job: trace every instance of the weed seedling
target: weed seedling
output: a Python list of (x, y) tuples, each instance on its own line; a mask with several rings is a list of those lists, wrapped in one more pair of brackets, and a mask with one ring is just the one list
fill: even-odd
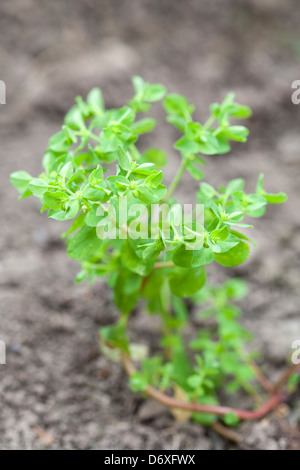
[[(130, 378), (131, 389), (148, 395), (169, 407), (178, 419), (191, 419), (203, 425), (209, 425), (226, 434), (225, 428), (216, 421), (220, 418), (230, 427), (242, 420), (259, 419), (277, 406), (286, 396), (287, 380), (289, 388), (297, 382), (296, 367), (290, 368), (274, 387), (270, 384), (247, 351), (247, 343), (252, 337), (239, 323), (241, 312), (233, 302), (243, 297), (247, 291), (242, 280), (229, 280), (219, 287), (206, 286), (206, 266), (213, 263), (228, 267), (240, 265), (248, 259), (251, 245), (256, 245), (247, 234), (252, 228), (247, 219), (263, 216), (268, 204), (281, 204), (287, 199), (284, 193), (273, 194), (266, 192), (263, 175), (259, 176), (256, 187), (251, 194), (245, 193), (245, 181), (239, 177), (217, 188), (203, 181), (204, 156), (220, 155), (230, 152), (232, 141), (246, 142), (249, 129), (232, 121), (251, 117), (250, 108), (235, 102), (233, 93), (229, 93), (222, 103), (212, 103), (207, 121), (201, 125), (194, 117), (194, 108), (183, 95), (167, 94), (165, 86), (146, 83), (141, 77), (133, 77), (134, 96), (123, 108), (106, 110), (100, 89), (94, 88), (84, 101), (80, 96), (66, 116), (61, 130), (51, 138), (43, 159), (44, 172), (36, 179), (23, 170), (11, 174), (11, 181), (21, 194), (20, 199), (33, 195), (41, 199), (41, 212), (58, 221), (73, 220), (69, 230), (62, 235), (67, 241), (67, 255), (82, 266), (75, 282), (92, 281), (99, 277), (105, 278), (113, 292), (114, 302), (120, 314), (118, 323), (100, 329), (102, 352), (122, 362)], [(163, 170), (168, 160), (164, 151), (153, 147), (141, 152), (137, 144), (139, 137), (155, 129), (156, 121), (150, 117), (136, 118), (150, 110), (152, 103), (162, 100), (168, 123), (174, 126), (180, 136), (174, 146), (181, 156), (178, 170), (168, 189), (163, 183)], [(150, 353), (147, 347), (130, 343), (130, 313), (143, 301), (149, 314), (160, 316), (161, 332), (154, 350)], [(190, 211), (177, 202), (174, 194), (185, 171), (200, 184)], [(239, 390), (251, 395), (256, 403), (253, 410), (234, 409), (220, 405), (219, 397)]]

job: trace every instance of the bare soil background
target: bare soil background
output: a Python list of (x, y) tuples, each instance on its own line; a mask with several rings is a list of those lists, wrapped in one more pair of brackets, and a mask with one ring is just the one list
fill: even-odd
[[(270, 208), (264, 219), (255, 221), (255, 239), (258, 245), (245, 265), (231, 270), (209, 268), (210, 282), (219, 282), (230, 275), (241, 276), (249, 283), (250, 293), (244, 304), (244, 324), (256, 335), (255, 346), (263, 351), (263, 363), (267, 364), (270, 377), (275, 379), (285, 365), (293, 341), (300, 338), (299, 308), (300, 252), (299, 185), (300, 181), (299, 128), (300, 108), (291, 103), (291, 83), (300, 77), (300, 10), (298, 0), (184, 0), (71, 0), (11, 0), (0, 4), (0, 78), (7, 84), (7, 104), (0, 107), (0, 193), (1, 215), (0, 246), (0, 338), (7, 343), (7, 366), (0, 366), (0, 448), (7, 449), (213, 449), (236, 448), (212, 432), (190, 423), (176, 424), (166, 410), (128, 391), (127, 379), (118, 364), (113, 364), (97, 352), (98, 328), (117, 317), (110, 292), (100, 280), (92, 287), (85, 284), (76, 287), (73, 281), (79, 266), (67, 258), (64, 243), (59, 237), (65, 226), (40, 215), (38, 200), (31, 199), (18, 202), (16, 192), (9, 184), (9, 173), (23, 168), (37, 176), (41, 170), (41, 159), (49, 137), (60, 128), (63, 116), (78, 94), (85, 95), (92, 86), (101, 86), (108, 106), (121, 106), (131, 95), (131, 75), (140, 74), (147, 80), (165, 83), (169, 90), (185, 94), (197, 107), (199, 119), (206, 119), (208, 103), (222, 99), (228, 90), (236, 90), (238, 101), (252, 106), (254, 114), (249, 123), (251, 136), (247, 145), (234, 145), (232, 153), (226, 156), (209, 158), (206, 172), (209, 183), (220, 184), (239, 176), (246, 178), (248, 190), (252, 188), (260, 171), (264, 172), (268, 191), (287, 191), (290, 199), (284, 206)], [(300, 449), (300, 398), (295, 396), (289, 407), (259, 423), (244, 424), (238, 429), (245, 439), (238, 447), (242, 449)], [(167, 181), (171, 179), (180, 160), (171, 146), (176, 133), (164, 123), (162, 112), (156, 111), (162, 123), (152, 134), (157, 144), (169, 153), (171, 162)], [(141, 307), (132, 321), (133, 339), (151, 342), (155, 339), (158, 324), (145, 316)], [(177, 193), (185, 201), (197, 185), (187, 175)], [(248, 400), (238, 397), (239, 406), (249, 406)], [(151, 143), (148, 136), (143, 145)]]

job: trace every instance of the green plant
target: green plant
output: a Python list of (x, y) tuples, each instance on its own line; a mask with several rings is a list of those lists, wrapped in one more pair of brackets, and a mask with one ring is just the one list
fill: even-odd
[[(209, 120), (203, 125), (193, 119), (194, 107), (180, 94), (168, 94), (162, 85), (145, 83), (141, 77), (133, 77), (134, 97), (123, 108), (106, 110), (100, 89), (95, 88), (88, 95), (86, 101), (79, 97), (75, 105), (66, 115), (62, 129), (51, 138), (43, 160), (44, 171), (37, 179), (22, 170), (11, 174), (12, 184), (19, 190), (21, 199), (33, 195), (41, 199), (43, 212), (48, 211), (48, 217), (58, 220), (74, 220), (68, 231), (62, 235), (67, 241), (67, 254), (82, 265), (76, 282), (105, 276), (114, 293), (114, 301), (120, 312), (118, 323), (102, 328), (100, 333), (103, 352), (122, 361), (129, 375), (132, 390), (146, 393), (173, 409), (186, 410), (185, 418), (189, 417), (202, 424), (213, 425), (220, 415), (227, 425), (235, 425), (239, 419), (256, 419), (267, 413), (285, 397), (283, 393), (270, 385), (244, 348), (251, 335), (239, 325), (240, 310), (230, 302), (245, 296), (245, 286), (241, 280), (230, 280), (220, 287), (206, 287), (206, 266), (213, 262), (229, 267), (239, 265), (247, 260), (252, 242), (239, 228), (253, 228), (243, 221), (245, 217), (260, 218), (265, 212), (267, 204), (279, 204), (286, 200), (286, 194), (270, 194), (264, 188), (263, 175), (259, 177), (255, 191), (250, 194), (244, 193), (244, 179), (235, 179), (217, 189), (205, 182), (200, 183), (195, 211), (186, 218), (173, 195), (185, 170), (196, 180), (202, 180), (203, 155), (225, 154), (229, 151), (231, 141), (246, 142), (249, 130), (241, 125), (232, 124), (231, 120), (247, 118), (251, 115), (250, 109), (235, 102), (233, 92), (220, 104), (211, 104)], [(136, 145), (140, 135), (150, 132), (157, 123), (151, 116), (136, 120), (138, 113), (149, 111), (152, 102), (161, 100), (167, 115), (167, 119), (182, 135), (174, 146), (181, 156), (180, 168), (168, 189), (162, 184), (166, 155), (161, 149), (151, 148), (141, 153)], [(131, 346), (128, 336), (129, 315), (142, 298), (149, 313), (160, 315), (162, 329), (155, 353), (149, 357), (144, 347)], [(236, 410), (219, 405), (219, 390), (231, 393), (241, 389), (257, 398), (259, 391), (253, 381), (256, 377), (271, 397), (255, 411)], [(187, 342), (186, 327), (190, 322), (191, 306), (206, 305), (200, 312), (201, 319), (210, 317), (210, 327), (201, 327)], [(154, 219), (154, 206), (167, 211), (162, 219)], [(106, 176), (113, 167), (116, 162), (116, 173)], [(291, 375), (294, 369), (287, 372), (284, 381)]]

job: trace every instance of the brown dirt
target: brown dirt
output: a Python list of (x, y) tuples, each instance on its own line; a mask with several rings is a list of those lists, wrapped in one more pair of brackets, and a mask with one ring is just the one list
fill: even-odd
[[(0, 195), (2, 220), (0, 235), (0, 338), (8, 344), (7, 365), (1, 366), (0, 448), (8, 449), (225, 449), (229, 445), (214, 433), (192, 424), (177, 425), (167, 412), (128, 392), (127, 381), (118, 364), (113, 364), (97, 353), (97, 329), (116, 317), (109, 290), (99, 281), (92, 287), (72, 283), (78, 266), (66, 257), (64, 245), (59, 236), (65, 227), (39, 215), (39, 205), (35, 199), (19, 202), (8, 180), (9, 172), (23, 168), (34, 174), (40, 173), (41, 157), (50, 135), (59, 128), (63, 116), (77, 94), (85, 95), (92, 86), (102, 86), (108, 106), (120, 106), (130, 95), (130, 76), (138, 73), (148, 80), (165, 83), (170, 90), (185, 94), (199, 108), (199, 118), (205, 119), (209, 102), (221, 99), (230, 88), (236, 90), (238, 100), (249, 104), (255, 112), (250, 122), (251, 137), (247, 145), (236, 145), (229, 156), (211, 158), (206, 171), (209, 181), (219, 184), (237, 176), (246, 177), (249, 189), (260, 171), (265, 172), (268, 189), (287, 191), (290, 200), (282, 207), (271, 208), (265, 218), (256, 222), (255, 238), (259, 245), (245, 266), (228, 271), (209, 269), (210, 280), (220, 281), (230, 274), (241, 276), (250, 284), (250, 295), (244, 303), (244, 323), (256, 334), (255, 347), (261, 349), (271, 377), (276, 378), (286, 361), (293, 341), (300, 338), (299, 311), (300, 224), (298, 214), (299, 174), (299, 108), (291, 103), (291, 82), (299, 78), (300, 39), (298, 28), (300, 18), (298, 0), (228, 0), (176, 2), (172, 0), (76, 0), (61, 2), (57, 0), (11, 0), (0, 5), (0, 78), (6, 82), (8, 91), (7, 104), (0, 109), (1, 156), (0, 163)], [(242, 425), (239, 431), (245, 438), (241, 449), (299, 449), (300, 400), (295, 397), (285, 419), (276, 417), (256, 423)], [(170, 180), (178, 163), (178, 157), (172, 150), (173, 130), (159, 127), (154, 133), (157, 143), (171, 154)], [(139, 313), (132, 323), (135, 338), (149, 338), (157, 327)], [(187, 177), (179, 192), (183, 199), (188, 199), (191, 185)]]

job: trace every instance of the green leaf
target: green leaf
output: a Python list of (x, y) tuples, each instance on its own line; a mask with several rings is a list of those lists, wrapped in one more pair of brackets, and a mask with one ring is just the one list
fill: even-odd
[[(208, 413), (193, 413), (192, 416), (192, 420), (203, 426), (209, 426), (215, 422), (216, 422), (218, 418), (216, 415)], [(201, 397), (201, 404), (210, 405), (215, 406), (213, 405), (218, 405), (218, 402), (216, 398), (210, 395), (205, 396)]]
[(175, 115), (168, 115), (166, 119), (166, 121), (172, 125), (176, 128), (183, 133), (185, 132), (186, 122), (186, 121), (183, 117)]
[(200, 249), (196, 249), (192, 250), (186, 249), (184, 243), (179, 247), (178, 247), (174, 253), (172, 260), (178, 266), (187, 268), (194, 267), (192, 268), (199, 267), (203, 266), (209, 264), (214, 260), (214, 254), (210, 247), (206, 248), (204, 247)]
[(178, 266), (188, 268), (192, 266), (192, 263), (194, 254), (193, 250), (188, 250), (186, 249), (184, 244), (181, 244), (175, 251), (172, 258), (173, 262)]
[(88, 272), (84, 269), (82, 270), (76, 275), (75, 282), (77, 284), (81, 283), (86, 280), (88, 276)]
[(224, 224), (226, 224), (230, 226), (233, 226), (247, 228), (253, 228), (253, 226), (251, 225), (239, 222), (237, 222), (233, 220), (228, 219), (227, 221), (224, 221)]
[(225, 253), (227, 252), (234, 247), (239, 244), (240, 240), (241, 239), (239, 238), (244, 239), (243, 237), (234, 236), (233, 233), (234, 232), (233, 230), (225, 241), (219, 241), (218, 244), (219, 249), (220, 247), (221, 253)]
[(97, 227), (100, 221), (106, 215), (99, 215), (99, 205), (97, 204), (93, 204), (92, 208), (87, 213), (85, 218), (85, 222), (87, 226), (92, 227)]
[(163, 85), (157, 84), (147, 84), (144, 94), (144, 97), (143, 97), (146, 102), (154, 102), (159, 101), (165, 97), (166, 93), (166, 89)]
[(236, 237), (241, 240), (246, 241), (250, 243), (254, 246), (257, 246), (256, 242), (255, 242), (245, 235), (239, 232), (232, 229), (231, 230), (231, 235), (235, 236)]
[(154, 260), (152, 262), (148, 259), (146, 260), (139, 257), (136, 253), (136, 251), (132, 245), (130, 240), (126, 240), (123, 244), (121, 252), (121, 256), (122, 262), (126, 268), (142, 276), (146, 276), (150, 273), (153, 268)]
[(191, 162), (188, 162), (187, 167), (187, 169), (194, 179), (199, 180), (200, 180), (204, 177), (204, 173), (196, 166)]
[(167, 191), (167, 188), (163, 185), (159, 184), (157, 188), (153, 189), (148, 186), (144, 185), (139, 186), (136, 191), (137, 195), (138, 198), (143, 202), (147, 204), (154, 204), (160, 202), (162, 198), (166, 195)]
[(129, 346), (126, 329), (126, 318), (122, 318), (117, 324), (103, 327), (100, 330), (100, 337), (105, 344), (109, 346), (118, 348), (127, 353), (129, 353)]
[(224, 284), (224, 287), (226, 291), (227, 296), (230, 298), (237, 300), (243, 299), (247, 294), (248, 291), (247, 284), (241, 279), (238, 278), (234, 279), (235, 278), (227, 280)]
[(24, 193), (19, 196), (19, 200), (21, 200), (31, 196), (32, 195), (32, 191), (31, 193), (30, 189), (27, 189)]
[(47, 191), (48, 187), (48, 185), (46, 181), (40, 178), (36, 178), (32, 180), (31, 180), (29, 184), (29, 188), (33, 195), (38, 197), (42, 197), (45, 192)]
[(216, 243), (219, 241), (224, 241), (228, 238), (229, 234), (229, 230), (227, 226), (225, 226), (221, 229), (217, 229), (211, 232), (210, 237), (210, 238), (212, 241), (212, 242)]
[(123, 314), (127, 314), (131, 312), (135, 306), (139, 297), (142, 283), (142, 277), (131, 271), (123, 269), (118, 273), (114, 288), (114, 299), (115, 303), (118, 308)]
[(142, 96), (144, 93), (144, 89), (145, 91), (146, 84), (142, 77), (138, 76), (133, 76), (132, 79), (133, 86), (135, 91), (136, 95)]
[(190, 376), (189, 376), (187, 380), (187, 383), (192, 389), (196, 389), (200, 387), (203, 381), (202, 377), (199, 375), (194, 374)]
[(130, 389), (134, 392), (140, 392), (145, 391), (148, 385), (146, 378), (141, 374), (138, 372), (134, 372), (130, 377)]
[(84, 199), (86, 199), (90, 201), (101, 202), (105, 202), (109, 199), (110, 193), (111, 195), (110, 191), (98, 186), (99, 187), (89, 187), (88, 185), (84, 191)]
[(203, 266), (209, 264), (214, 261), (215, 257), (214, 253), (210, 247), (204, 247), (200, 250), (194, 250), (193, 254), (192, 267), (198, 267)]
[(61, 235), (61, 238), (64, 238), (78, 229), (82, 227), (84, 223), (85, 215), (84, 213), (81, 213), (74, 221), (69, 229)]
[(105, 158), (109, 161), (113, 161), (116, 157), (115, 153), (117, 152), (120, 145), (127, 147), (132, 144), (137, 140), (138, 136), (133, 133), (126, 124), (114, 124), (104, 128), (100, 135), (100, 139), (99, 143), (101, 151), (101, 156), (105, 154)]
[(214, 188), (209, 184), (204, 182), (200, 184), (200, 187), (201, 195), (203, 194), (206, 198), (210, 199), (217, 195), (218, 194)]
[(265, 174), (261, 173), (258, 178), (258, 180), (256, 188), (256, 192), (259, 194), (263, 194), (264, 192), (263, 185), (264, 187), (264, 175)]
[(222, 137), (221, 135), (217, 135), (216, 138), (216, 142), (217, 140), (216, 146), (217, 154), (221, 155), (224, 154), (228, 153), (231, 149), (231, 147), (229, 143), (227, 138)]
[(204, 267), (198, 267), (196, 268), (174, 268), (170, 276), (169, 281), (171, 290), (174, 295), (180, 297), (188, 297), (194, 294), (202, 288), (206, 281), (206, 273)]
[(237, 125), (238, 126), (231, 126), (227, 128), (224, 129), (220, 134), (231, 140), (242, 142), (246, 142), (249, 134), (249, 130), (246, 127)]
[(147, 307), (149, 312), (152, 313), (160, 314), (168, 309), (169, 295), (170, 293), (168, 280), (164, 269), (159, 269), (153, 271), (149, 276), (147, 280), (143, 285), (142, 295), (147, 299)]
[(43, 198), (46, 205), (50, 208), (55, 210), (60, 209), (69, 199), (65, 192), (60, 191), (56, 191), (52, 192), (48, 191), (44, 193)]
[(116, 175), (118, 176), (110, 176), (107, 178), (107, 182), (112, 192), (116, 195), (120, 194), (119, 193), (119, 190), (117, 186), (116, 187), (117, 183), (123, 184), (123, 185), (127, 186), (130, 184), (129, 180), (125, 177), (121, 175)]
[(256, 193), (259, 195), (264, 197), (268, 204), (280, 204), (286, 201), (287, 200), (287, 196), (285, 193), (281, 192), (276, 194), (272, 193), (268, 193), (264, 190), (263, 185), (264, 187), (264, 175), (260, 173), (258, 180), (256, 188)]
[(240, 241), (238, 244), (225, 253), (216, 253), (215, 256), (216, 261), (220, 264), (227, 267), (231, 267), (239, 265), (245, 262), (248, 258), (250, 253), (250, 249), (248, 244), (244, 242)]
[(250, 107), (243, 105), (237, 104), (239, 103), (234, 103), (230, 108), (230, 113), (232, 117), (240, 119), (244, 119), (248, 118), (252, 116), (252, 112)]
[(61, 154), (67, 151), (73, 143), (67, 135), (65, 130), (62, 130), (52, 136), (49, 142), (49, 149), (53, 152)]
[(145, 180), (145, 184), (149, 187), (155, 189), (159, 186), (163, 179), (163, 175), (162, 171), (158, 171), (148, 176)]
[(66, 186), (70, 186), (73, 182), (77, 184), (78, 184), (82, 183), (85, 179), (85, 173), (83, 169), (77, 169), (73, 175), (69, 178), (66, 184)]
[(156, 125), (156, 120), (152, 118), (145, 118), (136, 122), (131, 125), (131, 130), (137, 135), (139, 135), (151, 132), (155, 127)]
[(180, 152), (183, 156), (188, 157), (191, 155), (198, 154), (196, 153), (202, 152), (202, 147), (196, 142), (187, 138), (188, 137), (184, 136), (178, 140), (174, 145), (174, 148)]
[(244, 189), (245, 181), (243, 178), (237, 178), (232, 180), (228, 183), (228, 184), (226, 188), (226, 195), (230, 195), (238, 191), (242, 191)]
[(223, 418), (224, 423), (228, 426), (229, 426), (233, 427), (238, 425), (240, 421), (240, 420), (236, 414), (232, 413), (227, 413)]
[(118, 154), (118, 158), (120, 167), (127, 171), (131, 169), (132, 158), (131, 157), (128, 151), (124, 150), (125, 149), (121, 146), (119, 146)]
[(79, 231), (74, 237), (70, 239), (67, 249), (68, 256), (73, 259), (89, 259), (96, 255), (97, 251), (101, 246), (101, 241), (97, 236), (95, 228), (84, 226)]
[(163, 103), (166, 112), (169, 114), (178, 116), (183, 117), (187, 120), (190, 120), (194, 109), (194, 106), (190, 105), (185, 97), (181, 95), (172, 93), (173, 94), (168, 94)]
[(246, 214), (251, 216), (252, 215), (253, 217), (253, 213), (263, 210), (263, 214), (265, 212), (266, 198), (262, 196), (255, 194), (250, 194), (247, 198), (247, 205), (245, 211)]
[(10, 176), (10, 180), (12, 184), (20, 193), (24, 193), (28, 188), (29, 183), (33, 178), (30, 174), (25, 171), (19, 171), (12, 173)]
[(101, 116), (104, 110), (104, 103), (102, 94), (101, 89), (100, 89), (96, 87), (91, 90), (87, 96), (87, 102), (91, 107), (93, 109), (94, 113)]
[(72, 162), (67, 162), (62, 168), (59, 173), (65, 181), (65, 179), (68, 179), (72, 177), (74, 171), (73, 167)]
[(287, 389), (289, 394), (296, 392), (297, 389), (300, 382), (300, 375), (297, 373), (293, 373), (289, 378), (287, 384)]
[[(220, 147), (218, 139), (214, 135), (211, 131), (206, 131), (201, 137), (197, 143), (198, 145), (198, 152), (200, 152), (204, 154), (205, 155), (215, 155), (221, 152), (219, 147)], [(222, 152), (220, 153), (223, 153), (223, 149)]]
[(73, 129), (85, 129), (85, 123), (81, 111), (77, 105), (74, 106), (74, 107), (70, 109), (70, 111), (66, 114), (65, 119), (65, 123), (70, 127)]
[(130, 103), (132, 107), (136, 110), (143, 112), (151, 108), (147, 103), (161, 100), (166, 94), (166, 89), (163, 85), (157, 84), (150, 84), (145, 82), (142, 78), (138, 76), (133, 76), (132, 80), (135, 92), (134, 99)]
[(140, 175), (147, 176), (153, 173), (154, 170), (155, 172), (155, 167), (153, 163), (147, 162), (145, 162), (132, 169), (132, 173), (136, 175)]
[(79, 199), (74, 199), (70, 200), (65, 204), (64, 209), (56, 210), (51, 209), (48, 213), (48, 217), (57, 220), (61, 221), (73, 219), (77, 214), (80, 208), (80, 204), (78, 200)]
[(150, 148), (143, 153), (141, 158), (139, 162), (141, 163), (148, 162), (149, 162), (154, 164), (156, 169), (159, 169), (163, 167), (167, 164), (167, 158), (165, 153), (161, 150), (153, 148)]
[(172, 302), (175, 314), (180, 326), (185, 324), (188, 320), (189, 313), (188, 308), (184, 301), (180, 298), (174, 296), (172, 299)]
[(101, 166), (99, 164), (96, 169), (92, 171), (89, 177), (89, 184), (92, 186), (98, 186), (103, 180), (103, 170)]
[[(173, 377), (177, 385), (179, 385), (184, 390), (186, 387), (186, 381), (188, 377), (192, 374), (193, 370), (191, 366), (189, 358), (187, 354), (187, 351), (184, 345), (181, 337), (177, 335), (170, 338), (171, 342), (170, 347), (172, 347), (172, 361), (174, 368), (174, 372)], [(173, 346), (171, 345), (173, 341)]]
[(270, 193), (265, 193), (264, 196), (268, 204), (279, 204), (283, 203), (287, 200), (287, 196), (285, 193), (281, 192), (281, 193), (274, 194)]

